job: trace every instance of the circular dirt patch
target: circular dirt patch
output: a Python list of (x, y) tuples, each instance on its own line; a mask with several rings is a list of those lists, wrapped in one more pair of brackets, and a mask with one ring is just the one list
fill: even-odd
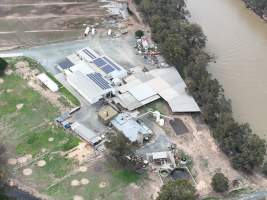
[(46, 151), (46, 148), (42, 148), (41, 151), (43, 153), (47, 152)]
[(17, 159), (13, 158), (9, 158), (11, 159), (8, 159), (8, 164), (11, 165), (16, 165), (17, 163)]
[(86, 172), (87, 171), (87, 167), (85, 166), (81, 166), (79, 169), (80, 172)]
[(108, 183), (104, 181), (102, 181), (101, 183), (100, 181), (99, 188), (103, 188), (107, 187)]
[(19, 110), (23, 108), (24, 104), (21, 103), (16, 105), (16, 109)]
[(28, 176), (32, 174), (32, 169), (28, 168), (27, 168), (23, 170), (23, 175)]
[(42, 167), (46, 165), (46, 161), (45, 160), (41, 160), (37, 162), (37, 166), (40, 167)]
[(0, 79), (0, 84), (3, 84), (4, 82), (4, 81), (1, 77)]
[(28, 160), (32, 159), (32, 155), (30, 154), (26, 154), (25, 156)]
[(71, 182), (71, 186), (79, 186), (80, 184), (81, 183), (77, 180), (72, 180)]
[(82, 180), (80, 181), (82, 185), (86, 185), (89, 184), (90, 181), (86, 178), (82, 178), (84, 179), (80, 179)]
[(6, 92), (9, 93), (13, 92), (15, 90), (11, 89), (7, 89)]
[(17, 159), (18, 163), (23, 164), (27, 162), (27, 157), (23, 156), (24, 157), (20, 157)]
[(15, 66), (16, 68), (20, 68), (29, 67), (29, 63), (26, 61), (20, 61), (16, 63)]
[(48, 140), (49, 142), (53, 142), (54, 140), (54, 138), (53, 137), (49, 137)]
[(10, 69), (9, 69), (5, 71), (6, 76), (7, 75), (10, 75), (14, 72)]
[(82, 196), (76, 195), (73, 197), (73, 200), (84, 200), (84, 198)]

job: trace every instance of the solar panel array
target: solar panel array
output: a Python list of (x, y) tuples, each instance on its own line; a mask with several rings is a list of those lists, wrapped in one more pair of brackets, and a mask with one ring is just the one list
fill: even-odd
[(115, 64), (109, 59), (107, 57), (103, 57), (103, 59), (107, 61), (110, 65), (119, 71), (122, 69)]
[(111, 88), (111, 87), (108, 82), (104, 79), (100, 73), (91, 73), (87, 75), (90, 79), (96, 83), (100, 88), (104, 90), (107, 89)]
[(109, 59), (106, 57), (100, 57), (93, 60), (93, 62), (94, 64), (107, 74), (108, 74), (116, 70), (120, 71), (122, 69), (115, 64)]
[(92, 59), (96, 59), (96, 56), (91, 53), (88, 49), (83, 49), (83, 52), (87, 55)]
[(101, 70), (102, 70), (107, 74), (108, 74), (114, 71), (114, 68), (108, 64), (101, 68)]
[(57, 64), (63, 69), (67, 69), (75, 65), (68, 59), (66, 57), (65, 59)]
[(94, 62), (96, 66), (101, 67), (107, 64), (102, 58), (98, 58), (93, 61)]

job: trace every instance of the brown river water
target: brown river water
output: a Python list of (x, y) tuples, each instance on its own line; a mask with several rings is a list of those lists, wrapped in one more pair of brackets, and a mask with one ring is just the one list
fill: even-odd
[(191, 15), (191, 21), (198, 23), (202, 28), (207, 38), (207, 50), (210, 54), (215, 56), (216, 62), (209, 65), (208, 69), (211, 74), (220, 81), (225, 91), (226, 96), (232, 100), (234, 117), (240, 122), (248, 122), (251, 126), (253, 132), (267, 139), (267, 23), (245, 7), (244, 3), (240, 0), (187, 0), (187, 5)]

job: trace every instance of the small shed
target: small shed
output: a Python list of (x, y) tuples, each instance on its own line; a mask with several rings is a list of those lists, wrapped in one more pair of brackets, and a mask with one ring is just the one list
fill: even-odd
[(122, 133), (133, 143), (143, 144), (143, 142), (144, 138), (149, 137), (152, 135), (152, 130), (151, 130), (146, 126), (133, 118), (130, 114), (126, 113), (121, 113), (113, 119), (112, 120), (111, 122), (115, 129), (121, 132)]
[(106, 125), (119, 113), (113, 108), (109, 105), (105, 106), (104, 106), (99, 110), (98, 115), (99, 119)]
[(102, 140), (100, 136), (96, 135), (96, 133), (82, 124), (81, 124), (77, 122), (76, 122), (71, 125), (71, 129), (82, 138), (88, 142), (90, 144), (94, 146), (95, 145), (99, 144), (101, 141)]
[(159, 164), (163, 164), (163, 163), (168, 160), (168, 156), (167, 152), (155, 152), (151, 154), (152, 156), (153, 163), (154, 162)]
[(57, 92), (59, 89), (58, 85), (49, 77), (46, 75), (48, 74), (42, 73), (37, 76), (37, 77), (42, 83), (43, 84), (53, 92)]

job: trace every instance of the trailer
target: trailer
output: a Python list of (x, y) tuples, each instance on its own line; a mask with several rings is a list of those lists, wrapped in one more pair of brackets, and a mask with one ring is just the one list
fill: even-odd
[(91, 27), (87, 26), (84, 32), (84, 35), (85, 37), (88, 36), (88, 35), (90, 31), (90, 28)]

